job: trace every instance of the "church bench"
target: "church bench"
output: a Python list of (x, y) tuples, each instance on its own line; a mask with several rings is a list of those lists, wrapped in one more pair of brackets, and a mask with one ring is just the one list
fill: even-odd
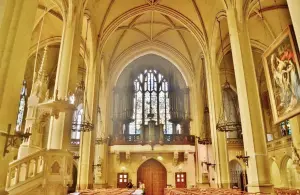
[(126, 189), (116, 188), (114, 189), (92, 189), (94, 190), (90, 189), (82, 190), (80, 191), (80, 195), (130, 195), (135, 191), (132, 189)]
[(165, 195), (212, 195), (210, 194), (217, 195), (251, 195), (266, 194), (270, 194), (268, 193), (250, 193), (235, 189), (228, 189), (210, 188), (193, 188), (189, 189), (185, 188), (172, 188), (168, 189), (169, 188), (165, 189)]

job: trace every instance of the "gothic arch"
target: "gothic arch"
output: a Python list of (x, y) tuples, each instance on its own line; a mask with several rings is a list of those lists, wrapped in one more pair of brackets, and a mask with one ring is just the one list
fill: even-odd
[(271, 180), (274, 185), (274, 187), (280, 187), (281, 183), (282, 183), (281, 178), (280, 170), (275, 158), (273, 157), (269, 159), (269, 164), (271, 176)]
[(115, 85), (120, 75), (126, 66), (136, 59), (148, 54), (155, 54), (164, 58), (169, 61), (177, 67), (181, 73), (184, 79), (187, 86), (192, 86), (192, 85), (194, 81), (194, 75), (193, 71), (187, 68), (191, 66), (187, 60), (175, 50), (171, 50), (166, 48), (167, 46), (163, 45), (155, 44), (144, 43), (146, 44), (142, 44), (134, 46), (135, 47), (130, 48), (121, 54), (114, 62), (109, 72), (109, 75), (111, 86)]
[(154, 160), (161, 164), (166, 170), (168, 173), (169, 171), (167, 168), (167, 166), (164, 162), (160, 161), (159, 161), (153, 157), (149, 158), (146, 158), (142, 160), (142, 161), (137, 164), (136, 173), (140, 167), (146, 162), (150, 160)]
[(288, 164), (290, 160), (292, 160), (291, 156), (287, 155), (285, 155), (282, 159), (280, 165), (280, 169), (281, 181), (284, 183), (282, 183), (284, 187), (289, 187), (288, 174)]

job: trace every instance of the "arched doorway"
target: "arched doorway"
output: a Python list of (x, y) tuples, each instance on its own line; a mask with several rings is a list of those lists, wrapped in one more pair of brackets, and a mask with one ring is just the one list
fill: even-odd
[(147, 195), (163, 195), (164, 193), (164, 188), (166, 187), (167, 183), (167, 173), (165, 167), (159, 162), (153, 159), (150, 159), (145, 162), (138, 168), (137, 175), (137, 184), (139, 181), (143, 181), (145, 185), (145, 191)]
[(229, 162), (230, 173), (231, 187), (231, 188), (236, 187), (238, 187), (240, 189), (245, 190), (245, 187), (247, 183), (247, 179), (245, 173), (243, 171), (242, 167), (238, 161), (237, 160), (233, 160)]
[(72, 177), (73, 181), (72, 185), (68, 187), (68, 193), (72, 193), (76, 191), (77, 180), (77, 176), (78, 170), (77, 172), (77, 168), (73, 163), (73, 170)]

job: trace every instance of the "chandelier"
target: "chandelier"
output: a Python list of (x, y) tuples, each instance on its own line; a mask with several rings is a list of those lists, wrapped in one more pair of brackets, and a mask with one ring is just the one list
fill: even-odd
[[(222, 52), (224, 64), (225, 76), (225, 81), (224, 85), (222, 89), (222, 108), (220, 116), (216, 126), (216, 129), (221, 132), (226, 132), (241, 131), (241, 124), (239, 120), (239, 115), (238, 106), (235, 98), (232, 93), (229, 93), (231, 90), (230, 84), (227, 79), (226, 68), (226, 63), (224, 51), (220, 22), (218, 19), (219, 25), (219, 29), (221, 45)], [(233, 105), (235, 113), (231, 113), (232, 109), (227, 109), (231, 112), (227, 113), (229, 112), (226, 113), (226, 103), (228, 103), (228, 106)], [(225, 95), (227, 95), (227, 102), (225, 102)], [(233, 115), (233, 114), (237, 116), (234, 120)]]
[(201, 133), (199, 138), (198, 139), (198, 143), (202, 145), (210, 145), (212, 143), (211, 138), (210, 130), (209, 117), (209, 110), (207, 106), (206, 105), (204, 109), (203, 126), (203, 131)]
[[(85, 88), (85, 83), (82, 75), (82, 79), (77, 86), (75, 90), (75, 95), (74, 93), (75, 99), (75, 105), (78, 106), (79, 104), (79, 102), (83, 102), (83, 108), (81, 109), (77, 109), (77, 112), (79, 113), (76, 113), (72, 124), (72, 131), (88, 132), (93, 130), (94, 129), (94, 125), (89, 121), (91, 121), (91, 117), (89, 115), (88, 103), (86, 97), (87, 96)], [(85, 43), (84, 52), (83, 57), (85, 58), (86, 57), (87, 37), (88, 29), (88, 25), (89, 23), (87, 22), (86, 32)]]
[(202, 87), (203, 91), (202, 94), (203, 92), (204, 107), (205, 105), (204, 109), (202, 127), (202, 133), (201, 131), (200, 136), (198, 139), (198, 143), (202, 145), (208, 145), (212, 143), (211, 140), (211, 133), (209, 117), (209, 109), (207, 105), (207, 91), (206, 80), (205, 69), (203, 65), (203, 74), (202, 76), (204, 81), (203, 84), (204, 86)]

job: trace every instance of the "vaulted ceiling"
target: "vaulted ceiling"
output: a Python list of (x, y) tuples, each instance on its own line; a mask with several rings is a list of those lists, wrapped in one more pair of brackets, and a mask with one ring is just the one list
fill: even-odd
[[(193, 70), (198, 70), (203, 50), (196, 38), (197, 36), (192, 28), (198, 29), (200, 34), (208, 49), (212, 46), (212, 35), (218, 31), (218, 27), (216, 19), (224, 9), (224, 0), (88, 0), (85, 14), (89, 16), (91, 22), (90, 27), (98, 43), (90, 43), (92, 38), (88, 37), (88, 48), (96, 47), (98, 48), (102, 45), (98, 42), (104, 41), (100, 50), (106, 59), (106, 66), (110, 67), (119, 58), (127, 51), (133, 48), (139, 48), (138, 45), (149, 45), (154, 44), (163, 48), (170, 50), (185, 59), (190, 65)], [(257, 0), (244, 0), (245, 4), (256, 4), (249, 12), (249, 30), (251, 41), (258, 46), (266, 48), (290, 21), (287, 7), (286, 0), (261, 0), (261, 11)], [(32, 37), (32, 46), (31, 50), (34, 51), (38, 42), (42, 43), (43, 41), (51, 39), (56, 40), (58, 45), (63, 29), (63, 20), (58, 6), (54, 4), (52, 0), (40, 0)], [(226, 18), (222, 18), (221, 24), (222, 36), (226, 48), (229, 44), (229, 37)], [(83, 44), (86, 36), (86, 17), (83, 22), (82, 39)], [(221, 55), (219, 35), (216, 44), (217, 51), (216, 55)], [(180, 21), (186, 20), (191, 21), (192, 25), (188, 26)], [(260, 55), (255, 55), (258, 59), (254, 61), (259, 61)]]

